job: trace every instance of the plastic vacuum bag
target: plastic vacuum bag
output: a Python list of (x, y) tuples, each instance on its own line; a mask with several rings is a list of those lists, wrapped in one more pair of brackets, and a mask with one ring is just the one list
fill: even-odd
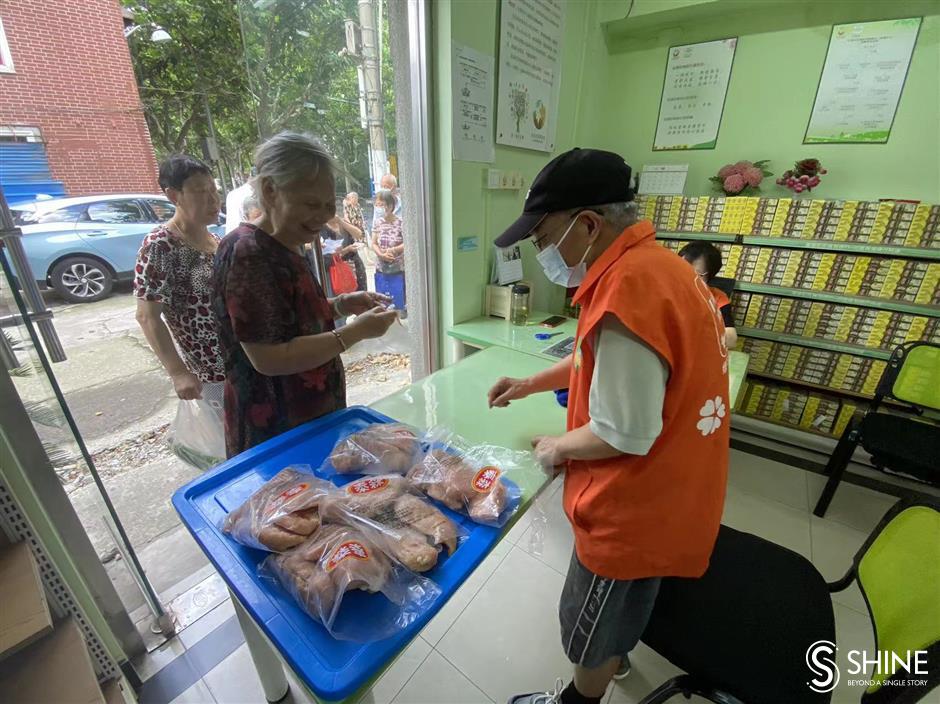
[(404, 424), (396, 423), (375, 423), (339, 441), (321, 469), (321, 474), (329, 476), (335, 473), (342, 474), (381, 474), (392, 473), (403, 475), (421, 458), (422, 449), (418, 435), (414, 429)]
[(308, 540), (284, 554), (268, 556), (259, 570), (262, 576), (276, 580), (308, 614), (318, 621), (336, 638), (360, 642), (380, 640), (406, 628), (427, 611), (441, 594), (440, 588), (432, 581), (411, 572), (385, 553), (363, 531), (345, 526), (329, 524), (323, 526)]
[(345, 524), (361, 531), (383, 550), (413, 572), (426, 572), (436, 566), (441, 549), (446, 549), (449, 554), (456, 550), (458, 544), (468, 533), (436, 507), (416, 494), (405, 479), (398, 475), (381, 475), (361, 479), (341, 487), (322, 500), (319, 508), (324, 522)]
[(225, 460), (226, 454), (223, 424), (218, 414), (207, 401), (200, 399), (180, 400), (176, 415), (170, 429), (170, 444), (172, 451), (184, 461), (200, 470), (206, 470)]
[(527, 461), (530, 454), (490, 445), (474, 445), (459, 436), (442, 429), (431, 429), (424, 438), (431, 448), (408, 473), (407, 478), (413, 486), (434, 500), (453, 510), (468, 516), (475, 522), (501, 528), (517, 510), (521, 497), (521, 489), (510, 479), (513, 472)]
[(308, 465), (296, 465), (285, 468), (261, 486), (240, 506), (228, 514), (222, 523), (222, 530), (238, 542), (249, 547), (277, 552), (283, 552), (302, 543), (320, 527), (319, 503), (333, 488), (330, 483), (314, 476)]

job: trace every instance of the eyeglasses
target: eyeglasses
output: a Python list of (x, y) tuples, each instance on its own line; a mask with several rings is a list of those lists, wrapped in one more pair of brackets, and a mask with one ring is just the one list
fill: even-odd
[[(543, 247), (542, 243), (550, 238), (554, 233), (547, 233), (539, 235), (536, 231), (536, 229), (548, 215), (547, 213), (533, 228), (529, 233), (528, 238), (537, 251), (542, 251)], [(571, 214), (568, 220), (568, 226), (578, 215), (590, 209), (586, 208), (582, 208)]]

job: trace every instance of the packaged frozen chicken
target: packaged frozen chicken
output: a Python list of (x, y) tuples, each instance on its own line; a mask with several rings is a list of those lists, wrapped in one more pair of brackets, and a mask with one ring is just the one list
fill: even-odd
[(386, 552), (412, 571), (425, 572), (436, 566), (441, 548), (451, 554), (457, 547), (458, 541), (467, 535), (457, 524), (430, 502), (417, 495), (404, 478), (395, 474), (361, 478), (332, 492), (321, 501), (320, 509), (324, 522), (345, 524), (359, 529)]
[(526, 454), (490, 445), (473, 445), (458, 436), (439, 430), (431, 430), (426, 438), (432, 448), (411, 468), (406, 477), (413, 487), (452, 510), (468, 516), (477, 523), (494, 526), (503, 526), (517, 509), (521, 493), (517, 485), (508, 478), (516, 468), (526, 461)]
[(375, 423), (354, 434), (349, 435), (338, 442), (322, 469), (322, 473), (329, 474), (331, 469), (340, 474), (377, 474), (394, 473), (403, 475), (417, 462), (421, 454), (421, 444), (416, 432), (408, 426), (400, 423)]
[(240, 506), (228, 514), (223, 522), (222, 531), (240, 543), (250, 547), (277, 552), (283, 552), (302, 543), (320, 527), (319, 501), (334, 488), (330, 483), (314, 476), (308, 466), (296, 465), (285, 468), (261, 486)]
[[(385, 638), (407, 627), (429, 609), (440, 594), (440, 589), (434, 582), (409, 571), (388, 555), (365, 533), (349, 526), (325, 524), (309, 539), (285, 553), (269, 556), (262, 564), (260, 571), (262, 575), (276, 580), (308, 614), (321, 623), (336, 638), (364, 642)], [(362, 596), (356, 590), (372, 593)]]

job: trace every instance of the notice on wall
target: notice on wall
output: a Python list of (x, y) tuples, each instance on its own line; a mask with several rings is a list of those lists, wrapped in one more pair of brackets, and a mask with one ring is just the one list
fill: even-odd
[(737, 42), (737, 37), (701, 43), (670, 47), (668, 55), (663, 89), (653, 150), (713, 149), (716, 144)]
[(467, 47), (454, 44), (453, 50), (452, 74), (453, 106), (453, 158), (459, 160), (492, 163), (496, 157), (493, 139), (493, 105), (495, 60), (493, 56), (484, 54)]
[(835, 25), (832, 30), (827, 54), (815, 101), (803, 143), (887, 143), (895, 116), (922, 20), (913, 18)]
[(500, 39), (496, 143), (547, 152), (554, 150), (558, 113), (564, 20), (564, 5), (562, 0), (501, 0)]

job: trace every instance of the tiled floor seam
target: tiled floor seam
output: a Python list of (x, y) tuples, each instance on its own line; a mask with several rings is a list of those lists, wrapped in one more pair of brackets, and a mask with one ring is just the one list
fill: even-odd
[(476, 689), (484, 696), (487, 701), (491, 702), (491, 704), (495, 704), (495, 701), (482, 689), (477, 684), (470, 676), (459, 668), (455, 663), (451, 661), (442, 653), (435, 648), (435, 652), (455, 669)]
[[(449, 627), (443, 632), (437, 642), (440, 643), (445, 638), (447, 634), (460, 618), (464, 612), (483, 589), (509, 555), (516, 546), (514, 543), (513, 545), (499, 561), (490, 574), (481, 584), (457, 615), (453, 620)], [(432, 649), (436, 649), (436, 644), (426, 641), (431, 645)]]
[[(434, 647), (427, 641), (424, 642), (429, 645), (429, 649), (424, 658), (419, 663), (412, 674), (404, 681), (400, 687), (388, 700), (390, 703), (395, 701), (398, 696), (405, 688), (410, 681), (417, 673), (424, 664), (431, 653), (435, 651)], [(368, 697), (371, 692), (371, 689), (364, 693), (363, 696), (357, 703)], [(420, 636), (418, 637), (425, 640)]]

